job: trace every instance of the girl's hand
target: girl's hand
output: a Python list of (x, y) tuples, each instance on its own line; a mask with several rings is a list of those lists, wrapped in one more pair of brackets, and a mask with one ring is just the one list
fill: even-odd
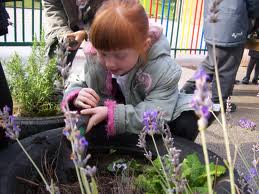
[(85, 88), (81, 89), (77, 97), (74, 101), (74, 105), (78, 108), (84, 109), (93, 108), (97, 106), (99, 102), (100, 98), (96, 92), (93, 89), (89, 88)]
[(77, 43), (76, 45), (72, 47), (70, 46), (69, 45), (67, 49), (70, 51), (73, 51), (78, 49), (83, 41), (87, 39), (88, 36), (86, 31), (82, 30), (81, 30), (79, 31), (78, 31), (71, 33), (67, 35), (67, 38), (73, 41), (76, 41)]
[(98, 107), (87, 109), (81, 110), (80, 113), (84, 115), (89, 115), (91, 116), (88, 122), (88, 123), (87, 127), (86, 132), (88, 132), (96, 125), (107, 119), (108, 115), (108, 108), (105, 106), (98, 106)]

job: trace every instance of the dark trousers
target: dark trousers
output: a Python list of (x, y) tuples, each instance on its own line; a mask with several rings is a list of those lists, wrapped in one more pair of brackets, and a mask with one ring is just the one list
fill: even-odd
[[(9, 89), (8, 86), (6, 79), (1, 63), (0, 64), (0, 108), (2, 112), (4, 106), (8, 106), (11, 110), (10, 114), (12, 114), (13, 103), (12, 100), (11, 94)], [(5, 134), (4, 130), (0, 127), (0, 149), (3, 145), (5, 140)]]
[[(236, 75), (242, 58), (244, 49), (244, 45), (239, 45), (241, 46), (231, 47), (220, 47), (216, 46), (216, 57), (218, 68), (221, 88), (223, 100), (225, 100), (232, 94), (234, 86), (235, 80)], [(204, 61), (200, 64), (199, 68), (201, 68), (205, 70), (211, 79), (210, 80), (212, 83), (212, 101), (218, 104), (219, 100), (217, 89), (215, 73), (215, 69), (213, 61), (213, 50), (212, 45), (208, 44), (207, 45), (208, 53)], [(188, 80), (181, 90), (186, 92), (187, 93), (193, 93), (195, 89), (195, 80), (193, 76), (192, 78)]]
[[(107, 134), (105, 130), (106, 122), (103, 122), (95, 127), (88, 133), (86, 135), (87, 140), (93, 143), (93, 144), (108, 145), (117, 145), (124, 146), (122, 145), (132, 144), (136, 145), (138, 141), (138, 134), (131, 134), (127, 133), (116, 135), (113, 137), (107, 137)], [(193, 141), (195, 140), (199, 132), (197, 123), (198, 119), (194, 111), (185, 111), (176, 119), (168, 123), (170, 129), (173, 136), (177, 136)], [(209, 119), (208, 124), (210, 125), (214, 119), (212, 115)]]
[(250, 78), (252, 71), (254, 68), (255, 65), (255, 68), (253, 80), (257, 80), (259, 75), (259, 59), (257, 58), (251, 57), (249, 63), (247, 67), (246, 76), (244, 77), (248, 78), (249, 81), (250, 79)]
[[(100, 148), (100, 150), (107, 148), (113, 148), (113, 149), (127, 152), (131, 151), (137, 154), (143, 154), (143, 149), (136, 146), (138, 142), (138, 134), (133, 134), (129, 133), (119, 134), (114, 136), (108, 137), (105, 128), (107, 123), (103, 122), (103, 123), (97, 125), (89, 132), (85, 136), (89, 144), (89, 149), (96, 149)], [(176, 119), (168, 123), (171, 132), (173, 137), (180, 137), (191, 141), (195, 140), (199, 132), (197, 123), (198, 119), (194, 111), (185, 111)], [(163, 144), (163, 141), (160, 135), (155, 135), (156, 142), (158, 146), (160, 153), (166, 153), (166, 150)], [(148, 150), (152, 151), (153, 154), (157, 154), (156, 153), (151, 137), (147, 135), (146, 138), (146, 143)], [(208, 120), (208, 125), (210, 125), (214, 119), (212, 115)]]

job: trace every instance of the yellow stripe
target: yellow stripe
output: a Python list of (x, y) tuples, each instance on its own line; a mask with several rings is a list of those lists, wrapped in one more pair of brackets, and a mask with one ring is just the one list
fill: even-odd
[[(195, 9), (194, 6), (194, 2), (196, 1), (192, 0), (191, 6), (190, 9), (190, 13), (189, 17), (188, 24), (187, 36), (186, 43), (185, 47), (188, 48), (189, 41), (189, 37), (192, 35), (190, 35), (191, 23), (192, 18), (194, 9)], [(185, 52), (187, 52), (186, 50)]]
[[(187, 12), (188, 10), (187, 11), (188, 5), (188, 1), (190, 0), (186, 0), (184, 1), (183, 14), (183, 22), (181, 23), (182, 25), (182, 32), (181, 30), (182, 34), (181, 35), (180, 48), (182, 48), (184, 35), (185, 33), (185, 26), (186, 22), (185, 24)], [(179, 20), (178, 22), (180, 22)]]
[(144, 0), (144, 4), (143, 2), (144, 5), (143, 5), (146, 11), (147, 11), (146, 6), (146, 0)]

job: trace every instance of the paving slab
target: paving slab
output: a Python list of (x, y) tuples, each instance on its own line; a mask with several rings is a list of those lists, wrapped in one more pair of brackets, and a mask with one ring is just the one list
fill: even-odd
[[(253, 145), (259, 142), (259, 125), (258, 125), (255, 131), (252, 131), (242, 128), (238, 125), (238, 121), (242, 118), (248, 119), (258, 124), (259, 124), (259, 97), (257, 95), (259, 91), (259, 87), (251, 84), (245, 85), (240, 83), (235, 85), (232, 98), (232, 102), (237, 105), (237, 111), (231, 114), (231, 119), (227, 123), (227, 129), (230, 141), (231, 154), (233, 158), (236, 152), (237, 156), (235, 162), (235, 168), (243, 174), (249, 173), (246, 165), (245, 166), (244, 159), (251, 168), (254, 157), (252, 149)], [(227, 160), (226, 154), (224, 140), (223, 130), (220, 124), (216, 121), (214, 121), (211, 126), (207, 129), (206, 133), (206, 137), (207, 145), (208, 149), (214, 152), (223, 158)], [(180, 81), (180, 87), (184, 84), (187, 79), (195, 72), (193, 69), (194, 65), (189, 66), (183, 59), (179, 63), (183, 63), (184, 68), (182, 68), (183, 72), (182, 77)], [(246, 71), (246, 67), (240, 65), (237, 75), (236, 79), (241, 81), (244, 76)], [(195, 142), (201, 145), (201, 138), (199, 134)], [(221, 119), (220, 115), (219, 117), (220, 121)], [(257, 158), (259, 157), (257, 154)]]

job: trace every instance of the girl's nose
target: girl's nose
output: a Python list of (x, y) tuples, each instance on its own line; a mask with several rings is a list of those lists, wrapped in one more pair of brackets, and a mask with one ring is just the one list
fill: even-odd
[(106, 57), (105, 62), (105, 64), (106, 68), (111, 69), (115, 68), (114, 67), (114, 60), (113, 62), (112, 57)]

